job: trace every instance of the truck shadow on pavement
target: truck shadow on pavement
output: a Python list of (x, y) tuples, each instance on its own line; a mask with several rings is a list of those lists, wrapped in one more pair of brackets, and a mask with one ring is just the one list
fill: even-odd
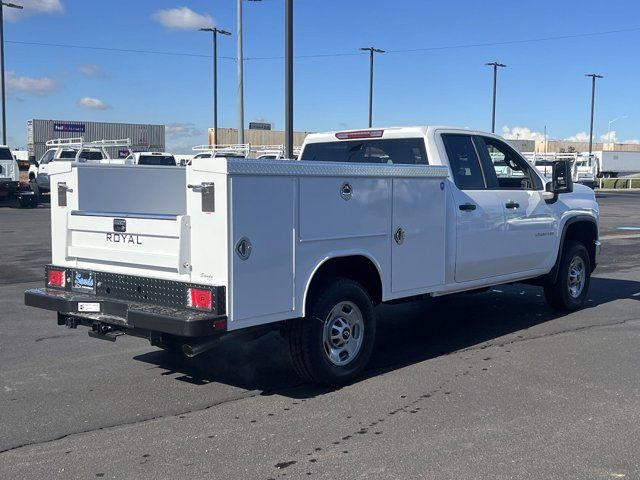
[[(383, 305), (377, 308), (378, 327), (376, 343), (370, 365), (362, 378), (369, 378), (427, 360), (462, 350), (482, 348), (586, 327), (617, 322), (610, 313), (600, 319), (589, 311), (598, 306), (623, 299), (640, 300), (640, 282), (593, 277), (586, 309), (570, 314), (556, 313), (546, 305), (541, 288), (525, 285), (508, 285), (495, 287), (488, 292), (480, 294), (463, 294), (411, 302), (397, 305)], [(327, 389), (302, 384), (295, 375), (289, 363), (286, 341), (275, 331), (256, 340), (245, 342), (234, 341), (222, 342), (220, 347), (192, 359), (159, 350), (136, 356), (137, 360), (157, 366), (164, 370), (163, 375), (178, 374), (176, 379), (198, 385), (220, 383), (252, 391), (260, 391), (263, 395), (278, 394), (298, 399), (311, 397), (327, 392)], [(558, 322), (542, 332), (527, 334), (526, 329), (550, 322)]]

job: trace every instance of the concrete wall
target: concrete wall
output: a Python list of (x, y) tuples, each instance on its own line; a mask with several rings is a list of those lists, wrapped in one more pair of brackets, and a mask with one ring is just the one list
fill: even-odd
[[(546, 150), (548, 153), (564, 151), (568, 152), (572, 147), (575, 152), (589, 152), (589, 142), (576, 142), (564, 141), (548, 140)], [(592, 147), (592, 151), (598, 151), (602, 150), (607, 151), (631, 151), (640, 152), (640, 144), (621, 144), (594, 142)], [(541, 153), (545, 152), (545, 141), (536, 141), (536, 152)]]
[(507, 139), (507, 142), (513, 146), (517, 150), (520, 152), (531, 152), (535, 151), (535, 140)]
[[(285, 141), (284, 136), (284, 131), (270, 130), (253, 130), (245, 129), (245, 143), (253, 145), (283, 145)], [(219, 128), (218, 131), (219, 138), (217, 142), (214, 141), (214, 134), (213, 129), (209, 128), (209, 145), (217, 143), (218, 145), (237, 144), (237, 129), (225, 128)], [(294, 146), (301, 146), (309, 132), (294, 132)]]

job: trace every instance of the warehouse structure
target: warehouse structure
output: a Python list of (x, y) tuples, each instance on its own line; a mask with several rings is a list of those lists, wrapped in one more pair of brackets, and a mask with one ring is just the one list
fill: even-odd
[[(165, 151), (165, 125), (94, 122), (81, 121), (32, 119), (27, 122), (27, 147), (29, 160), (39, 160), (47, 149), (46, 142), (50, 140), (61, 138), (76, 138), (81, 137), (85, 142), (103, 140), (130, 139), (132, 151)], [(118, 147), (112, 147), (108, 149), (111, 158), (119, 158), (126, 157), (129, 153), (126, 148)]]
[[(268, 145), (283, 145), (285, 132), (276, 130), (251, 128), (244, 131), (244, 137), (245, 143), (255, 146)], [(214, 129), (210, 127), (208, 138), (209, 145), (226, 145), (237, 144), (238, 130), (233, 128), (218, 128), (218, 140), (216, 144), (215, 140)], [(310, 132), (294, 132), (294, 147), (300, 147), (306, 137)]]

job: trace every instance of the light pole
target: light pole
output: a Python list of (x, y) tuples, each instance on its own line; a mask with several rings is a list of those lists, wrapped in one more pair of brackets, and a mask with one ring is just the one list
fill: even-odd
[(231, 35), (231, 33), (221, 29), (215, 28), (201, 28), (198, 30), (205, 32), (211, 32), (213, 37), (213, 89), (214, 111), (213, 119), (214, 119), (213, 127), (214, 131), (214, 145), (217, 145), (218, 135), (218, 97), (217, 92), (218, 88), (217, 69), (217, 34), (226, 35)]
[(374, 53), (385, 53), (385, 51), (374, 47), (363, 47), (358, 50), (365, 51), (369, 51), (370, 57), (370, 78), (369, 101), (369, 121), (368, 125), (370, 129), (372, 126), (372, 115), (373, 93), (373, 83), (374, 75), (373, 77), (374, 63)]
[[(244, 144), (244, 109), (243, 86), (243, 23), (242, 4), (243, 0), (237, 0), (237, 61), (238, 91), (237, 95), (238, 103), (238, 144)], [(249, 0), (247, 1), (257, 2), (262, 0)]]
[(286, 0), (285, 5), (285, 158), (293, 158), (293, 72), (293, 0)]
[(617, 121), (621, 119), (627, 118), (627, 116), (622, 116), (609, 121), (608, 124), (608, 128), (607, 139), (608, 143), (611, 143), (611, 125)]
[(493, 97), (492, 120), (492, 127), (491, 132), (495, 134), (496, 103), (497, 87), (497, 75), (498, 67), (504, 68), (507, 65), (496, 62), (492, 62), (484, 64), (493, 67)]
[(7, 145), (6, 120), (6, 105), (5, 82), (4, 53), (4, 41), (3, 22), (4, 24), (3, 15), (3, 8), (6, 7), (18, 9), (23, 9), (23, 6), (11, 3), (0, 1), (0, 73), (1, 80), (0, 83), (2, 107), (2, 132), (3, 144)]
[(596, 78), (603, 78), (603, 76), (598, 74), (593, 73), (584, 75), (592, 78), (592, 85), (591, 108), (590, 128), (589, 143), (589, 158), (592, 154), (593, 140), (593, 132), (594, 112), (595, 98)]

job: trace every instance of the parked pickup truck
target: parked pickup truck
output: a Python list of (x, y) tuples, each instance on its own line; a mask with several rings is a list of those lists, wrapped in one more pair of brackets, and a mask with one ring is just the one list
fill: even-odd
[(592, 189), (572, 183), (569, 162), (556, 162), (550, 182), (509, 145), (496, 135), (460, 129), (428, 127), (361, 130), (308, 135), (299, 161), (234, 159), (195, 159), (187, 168), (58, 162), (51, 170), (52, 264), (45, 266), (44, 287), (25, 291), (25, 304), (58, 312), (58, 325), (90, 327), (91, 337), (113, 340), (122, 333), (142, 337), (164, 349), (179, 349), (191, 357), (214, 348), (221, 337), (278, 329), (287, 340), (296, 372), (303, 378), (320, 384), (339, 385), (354, 380), (371, 357), (376, 331), (376, 304), (477, 290), (504, 283), (527, 282), (542, 286), (551, 307), (572, 311), (583, 306), (599, 253), (598, 228), (599, 211)]
[(20, 174), (18, 164), (9, 147), (4, 145), (0, 145), (0, 202), (5, 203), (7, 202), (13, 206), (24, 207), (34, 207), (37, 205), (34, 194), (28, 184), (20, 181)]

